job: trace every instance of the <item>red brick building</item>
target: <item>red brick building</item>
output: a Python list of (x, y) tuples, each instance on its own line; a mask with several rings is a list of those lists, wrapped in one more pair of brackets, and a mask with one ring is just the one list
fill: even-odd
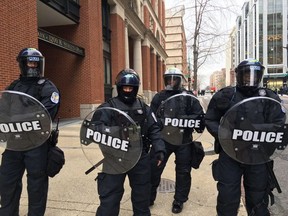
[(106, 99), (115, 95), (114, 79), (120, 70), (130, 67), (137, 71), (140, 75), (142, 82), (139, 92), (148, 103), (157, 91), (163, 88), (162, 75), (165, 68), (165, 61), (167, 57), (165, 50), (165, 7), (164, 0), (33, 0), (29, 1), (3, 0), (0, 3), (0, 12), (1, 16), (0, 29), (1, 50), (0, 55), (0, 89), (2, 90), (13, 80), (19, 76), (19, 71), (16, 59), (18, 52), (25, 47), (34, 47), (39, 49), (45, 57), (45, 76), (54, 82), (60, 90), (62, 98), (59, 114), (60, 118), (83, 118)]

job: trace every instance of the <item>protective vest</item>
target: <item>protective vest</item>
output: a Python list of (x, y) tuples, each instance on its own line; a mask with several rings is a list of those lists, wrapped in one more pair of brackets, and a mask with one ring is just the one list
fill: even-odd
[[(177, 100), (173, 100), (174, 103), (175, 101), (175, 106), (173, 107), (177, 109), (174, 110), (179, 114), (185, 115), (186, 114), (192, 109), (191, 105), (191, 101), (186, 101), (183, 103), (179, 97)], [(159, 94), (159, 101), (156, 103), (158, 103), (160, 107), (160, 103), (161, 104), (167, 99), (172, 96), (186, 92), (188, 94), (194, 95), (191, 91), (187, 91), (184, 89), (181, 90), (177, 91), (172, 91), (162, 90)], [(189, 100), (191, 100), (191, 98), (189, 97), (186, 98)]]
[(115, 97), (108, 100), (108, 102), (111, 106), (120, 110), (124, 112), (130, 116), (135, 122), (136, 124), (140, 126), (141, 130), (141, 134), (143, 143), (143, 147), (145, 150), (149, 149), (150, 145), (150, 141), (148, 139), (147, 116), (146, 108), (144, 104), (144, 103), (141, 99), (137, 98), (136, 100), (137, 101), (133, 103), (133, 106), (129, 106), (121, 101), (119, 98)]
[[(220, 92), (221, 94), (217, 98), (216, 103), (217, 108), (223, 111), (224, 114), (230, 107), (231, 107), (244, 99), (249, 98), (241, 93), (238, 93), (236, 87), (226, 87), (220, 90)], [(262, 96), (269, 97), (277, 100), (274, 93), (273, 94), (272, 90), (264, 88), (259, 88), (255, 93), (253, 96), (249, 96), (249, 97), (253, 97)], [(262, 92), (261, 94), (259, 93)]]
[(23, 82), (19, 79), (13, 81), (6, 89), (7, 90), (13, 90), (25, 93), (35, 98), (40, 101), (41, 101), (41, 93), (44, 86), (48, 79), (41, 78), (36, 82), (37, 81), (26, 82), (28, 83)]

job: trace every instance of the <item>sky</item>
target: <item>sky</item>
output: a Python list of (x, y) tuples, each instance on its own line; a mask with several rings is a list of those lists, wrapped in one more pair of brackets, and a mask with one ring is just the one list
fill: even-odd
[[(211, 12), (216, 15), (212, 19), (219, 19), (215, 22), (220, 25), (216, 27), (217, 31), (224, 32), (228, 35), (231, 31), (233, 27), (236, 23), (236, 19), (241, 13), (241, 9), (243, 5), (247, 0), (223, 0), (219, 1), (215, 0), (209, 0), (212, 4), (216, 4), (224, 8), (229, 6), (230, 10), (225, 10), (225, 12)], [(210, 58), (199, 68), (198, 75), (204, 81), (200, 87), (204, 88), (209, 85), (209, 77), (214, 71), (218, 71), (225, 67), (226, 62), (225, 52), (214, 55)], [(188, 47), (190, 42), (192, 44), (191, 36), (194, 29), (193, 25), (190, 24), (193, 23), (193, 16), (191, 16), (194, 9), (192, 5), (194, 1), (190, 0), (165, 0), (166, 9), (173, 8), (181, 5), (185, 5), (184, 26), (186, 35), (187, 43)], [(221, 43), (228, 41), (228, 36), (224, 36), (220, 39)], [(189, 57), (191, 50), (188, 49), (188, 60), (189, 62)]]

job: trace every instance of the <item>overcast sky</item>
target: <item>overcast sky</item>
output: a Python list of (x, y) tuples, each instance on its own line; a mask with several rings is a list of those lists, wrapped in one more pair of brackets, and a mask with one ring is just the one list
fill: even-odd
[[(221, 18), (221, 24), (219, 28), (222, 28), (222, 31), (230, 32), (233, 27), (236, 23), (237, 16), (241, 14), (241, 9), (243, 5), (247, 0), (222, 0), (218, 1), (216, 0), (212, 0), (213, 4), (220, 4), (224, 7), (228, 5), (232, 6), (230, 12), (225, 13), (226, 18)], [(225, 53), (212, 57), (214, 58), (209, 60), (199, 69), (199, 75), (205, 79), (205, 83), (200, 87), (203, 88), (209, 85), (209, 76), (215, 71), (220, 70), (225, 67)], [(186, 9), (184, 17), (184, 26), (187, 39), (190, 35), (190, 39), (191, 37), (193, 29), (189, 29), (190, 23), (193, 22), (190, 18), (191, 18), (191, 11), (192, 5), (194, 1), (190, 0), (165, 0), (166, 9), (172, 8), (177, 6), (184, 5)], [(229, 40), (227, 38), (222, 40)], [(221, 17), (217, 15), (216, 17)], [(188, 54), (189, 56), (189, 49)], [(190, 17), (189, 15), (190, 12)]]

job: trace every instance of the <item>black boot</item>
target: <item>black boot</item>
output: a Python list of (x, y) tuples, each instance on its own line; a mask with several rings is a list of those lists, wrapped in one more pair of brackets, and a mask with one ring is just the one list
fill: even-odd
[(183, 207), (183, 203), (176, 200), (174, 200), (172, 204), (172, 212), (175, 213), (180, 213), (182, 211)]

